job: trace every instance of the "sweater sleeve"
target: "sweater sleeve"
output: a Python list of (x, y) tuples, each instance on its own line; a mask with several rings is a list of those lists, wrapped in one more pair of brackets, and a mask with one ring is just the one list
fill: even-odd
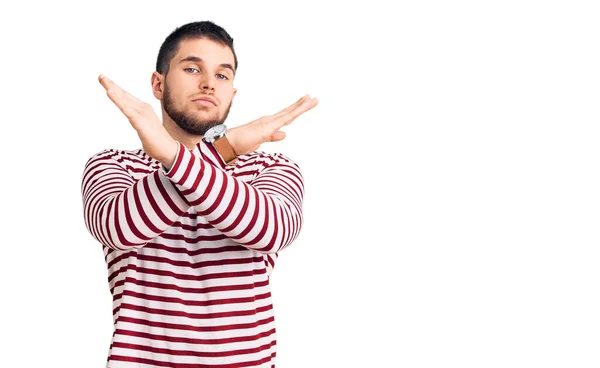
[(124, 160), (119, 151), (105, 150), (95, 155), (86, 163), (82, 179), (82, 193), (85, 224), (93, 237), (101, 243), (113, 249), (124, 250), (141, 247), (171, 226), (188, 210), (190, 206), (162, 170), (151, 171), (141, 179), (135, 180), (129, 170), (143, 170), (149, 168), (145, 162), (138, 165), (130, 160)]
[(302, 203), (304, 191), (302, 175), (298, 166), (286, 157), (279, 155), (272, 159), (255, 177), (249, 184), (229, 175), (221, 168), (211, 164), (194, 153), (182, 148), (180, 144), (177, 157), (171, 169), (165, 174), (175, 185), (187, 202), (214, 227), (231, 239), (248, 248), (264, 253), (272, 254), (281, 250), (291, 243), (298, 235), (302, 224)]

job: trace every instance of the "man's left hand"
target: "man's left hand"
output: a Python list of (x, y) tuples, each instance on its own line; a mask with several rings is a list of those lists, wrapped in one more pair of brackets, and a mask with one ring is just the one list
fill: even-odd
[(149, 156), (154, 158), (161, 162), (166, 168), (170, 168), (174, 162), (178, 147), (176, 142), (167, 131), (151, 106), (147, 103), (141, 101), (124, 90), (108, 78), (100, 74), (99, 81), (106, 90), (108, 96), (118, 108), (122, 111), (138, 134), (144, 150)]

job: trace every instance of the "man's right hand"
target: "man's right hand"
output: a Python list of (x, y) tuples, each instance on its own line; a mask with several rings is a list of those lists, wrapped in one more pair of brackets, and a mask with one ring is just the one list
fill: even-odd
[(287, 134), (279, 129), (294, 121), (298, 116), (315, 107), (318, 103), (317, 98), (311, 98), (307, 94), (290, 106), (273, 115), (265, 116), (243, 125), (229, 129), (227, 136), (229, 141), (237, 155), (247, 154), (258, 149), (262, 143), (280, 141), (284, 139)]

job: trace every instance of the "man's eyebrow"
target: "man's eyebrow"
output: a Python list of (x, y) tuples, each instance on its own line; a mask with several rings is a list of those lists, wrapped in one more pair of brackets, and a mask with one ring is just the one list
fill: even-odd
[[(204, 60), (199, 57), (195, 56), (188, 56), (179, 61), (180, 65), (182, 63), (189, 62), (204, 63)], [(228, 63), (223, 63), (219, 65), (220, 67), (230, 69), (235, 75), (235, 71), (232, 65)]]

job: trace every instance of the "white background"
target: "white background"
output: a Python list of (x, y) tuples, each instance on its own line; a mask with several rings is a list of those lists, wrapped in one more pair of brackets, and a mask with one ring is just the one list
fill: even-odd
[(159, 111), (160, 105), (151, 94), (150, 79), (161, 42), (175, 27), (195, 20), (213, 20), (233, 36), (240, 64), (235, 83), (238, 92), (227, 124), (236, 126), (282, 109), (307, 93), (320, 99), (319, 105), (286, 128), (288, 139), (261, 149), (286, 153), (301, 166), (305, 177), (305, 224), (298, 240), (280, 256), (271, 281), (278, 326), (278, 367), (600, 367), (600, 226), (600, 108), (600, 14), (593, 1), (422, 1), (391, 3), (364, 1), (357, 5), (299, 1), (278, 3), (205, 1), (125, 2), (37, 2), (2, 5), (1, 13), (1, 181), (1, 355), (2, 367), (104, 367), (112, 332), (112, 308), (101, 247), (84, 228), (79, 182), (86, 159), (104, 148), (133, 149), (140, 147), (134, 130), (107, 97), (96, 79), (101, 72)]

